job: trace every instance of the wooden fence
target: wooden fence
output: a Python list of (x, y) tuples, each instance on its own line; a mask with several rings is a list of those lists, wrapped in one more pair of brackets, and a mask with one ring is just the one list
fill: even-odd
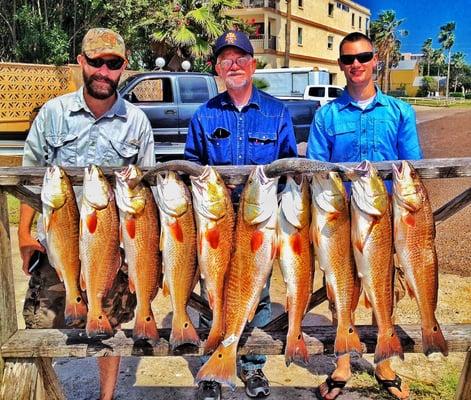
[[(160, 356), (189, 354), (202, 355), (202, 348), (185, 349), (177, 353), (172, 353), (168, 341), (169, 329), (159, 329), (161, 340), (155, 345), (133, 343), (131, 330), (120, 331), (113, 337), (104, 341), (89, 340), (83, 330), (71, 329), (46, 329), (28, 330), (18, 329), (16, 314), (7, 202), (6, 193), (12, 194), (37, 210), (41, 210), (40, 196), (31, 192), (25, 185), (41, 185), (45, 168), (18, 167), (14, 168), (0, 168), (0, 382), (0, 399), (66, 399), (51, 363), (52, 357), (94, 357), (114, 355), (129, 356)], [(283, 354), (286, 336), (287, 318), (286, 312), (261, 329), (255, 329), (244, 334), (239, 345), (239, 354), (254, 353), (272, 355)], [(441, 326), (451, 352), (467, 352), (456, 396), (457, 400), (471, 400), (471, 324), (451, 324)], [(413, 164), (423, 179), (440, 178), (471, 177), (471, 158), (435, 159), (415, 161)], [(336, 330), (335, 326), (305, 327), (307, 350), (312, 354), (332, 353)], [(298, 159), (286, 164), (286, 160), (276, 161), (266, 168), (267, 174), (301, 173), (312, 174), (324, 167), (314, 161)], [(401, 325), (396, 327), (405, 352), (421, 352), (423, 347), (420, 325)], [(436, 223), (442, 222), (471, 202), (471, 186), (434, 212)], [(217, 168), (228, 184), (244, 183), (253, 166), (225, 166)], [(357, 327), (366, 352), (374, 352), (377, 331), (375, 326), (366, 325)], [(178, 170), (184, 173), (195, 173), (199, 167), (194, 164), (178, 161), (160, 164), (157, 169)], [(189, 305), (205, 315), (211, 315), (208, 306), (199, 296), (193, 293)], [(65, 168), (74, 185), (81, 185), (83, 177), (83, 168)], [(324, 286), (313, 294), (310, 305), (310, 309), (327, 300)], [(391, 178), (391, 162), (375, 163), (383, 178)], [(113, 180), (113, 168), (103, 168), (107, 177)], [(200, 338), (205, 338), (209, 331), (199, 329)], [(347, 164), (332, 164), (329, 168), (336, 169)], [(153, 182), (152, 174), (148, 174), (147, 179)]]

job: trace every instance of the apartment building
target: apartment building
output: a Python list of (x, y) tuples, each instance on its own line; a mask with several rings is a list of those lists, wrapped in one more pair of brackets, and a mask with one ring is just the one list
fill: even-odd
[(229, 11), (231, 15), (237, 16), (253, 26), (256, 31), (250, 36), (255, 52), (255, 57), (266, 63), (268, 68), (293, 67), (312, 67), (316, 69), (328, 70), (332, 84), (342, 85), (346, 83), (344, 77), (337, 64), (338, 48), (341, 39), (350, 32), (359, 31), (368, 34), (371, 13), (369, 9), (349, 0), (242, 0), (242, 8)]

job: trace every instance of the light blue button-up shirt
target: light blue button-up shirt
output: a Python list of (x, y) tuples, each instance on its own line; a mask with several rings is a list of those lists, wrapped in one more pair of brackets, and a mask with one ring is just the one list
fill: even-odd
[(132, 164), (143, 166), (151, 166), (155, 165), (154, 143), (151, 125), (143, 111), (123, 99), (118, 95), (116, 102), (103, 116), (96, 118), (86, 104), (83, 95), (83, 87), (77, 91), (50, 100), (40, 110), (32, 125), (25, 143), (23, 161), (23, 166), (45, 166), (49, 164), (54, 164), (62, 166), (86, 166), (92, 164), (103, 166), (122, 166)]
[(310, 130), (307, 148), (307, 158), (333, 162), (359, 162), (364, 160), (379, 161), (407, 159), (414, 160), (423, 158), (416, 127), (415, 111), (410, 105), (402, 101), (385, 95), (376, 87), (377, 93), (372, 103), (362, 110), (350, 96), (346, 89), (342, 96), (327, 104), (317, 111)]

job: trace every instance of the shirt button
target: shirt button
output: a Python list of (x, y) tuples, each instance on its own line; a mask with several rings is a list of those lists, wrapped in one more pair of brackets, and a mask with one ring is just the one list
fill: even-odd
[(239, 155), (239, 159), (243, 158), (241, 157), (243, 156)]
[(242, 141), (242, 137), (239, 137), (239, 140)]

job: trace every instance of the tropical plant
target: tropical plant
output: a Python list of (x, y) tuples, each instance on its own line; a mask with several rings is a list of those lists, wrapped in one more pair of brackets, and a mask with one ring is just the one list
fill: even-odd
[(435, 81), (433, 77), (429, 76), (425, 76), (423, 77), (422, 78), (422, 82), (420, 88), (418, 89), (417, 96), (420, 97), (427, 97), (430, 93), (434, 91)]
[(456, 92), (461, 79), (464, 75), (464, 68), (466, 64), (465, 55), (463, 52), (455, 52), (451, 57), (451, 67), (452, 65), (451, 74), (451, 78), (453, 78), (454, 84), (454, 91)]
[(240, 6), (239, 0), (182, 0), (178, 2), (162, 2), (141, 22), (141, 26), (147, 26), (151, 31), (151, 38), (155, 42), (157, 53), (166, 58), (171, 56), (181, 59), (188, 59), (193, 60), (197, 58), (209, 59), (212, 51), (211, 46), (217, 37), (222, 34), (225, 30), (244, 25), (240, 20), (229, 15), (224, 11)]
[(455, 22), (449, 22), (441, 27), (438, 39), (442, 46), (444, 50), (448, 51), (448, 66), (446, 86), (446, 98), (449, 94), (449, 84), (451, 61), (451, 50), (454, 44), (455, 40), (455, 33), (454, 33), (456, 26)]
[(442, 51), (442, 49), (437, 49), (432, 51), (432, 63), (435, 68), (436, 72), (436, 76), (440, 76), (440, 70), (444, 68), (445, 66), (445, 57)]
[(429, 38), (424, 41), (421, 51), (422, 51), (425, 62), (427, 65), (427, 76), (430, 76), (430, 66), (433, 53), (432, 42), (432, 38)]
[(373, 21), (370, 26), (370, 34), (377, 50), (379, 59), (384, 62), (384, 68), (382, 68), (380, 72), (382, 85), (382, 90), (387, 93), (389, 88), (389, 75), (391, 67), (396, 63), (397, 65), (397, 54), (400, 53), (400, 47), (401, 43), (398, 37), (407, 36), (408, 32), (407, 31), (398, 29), (404, 20), (405, 19), (396, 19), (396, 13), (392, 10), (387, 10), (380, 13), (377, 20)]

